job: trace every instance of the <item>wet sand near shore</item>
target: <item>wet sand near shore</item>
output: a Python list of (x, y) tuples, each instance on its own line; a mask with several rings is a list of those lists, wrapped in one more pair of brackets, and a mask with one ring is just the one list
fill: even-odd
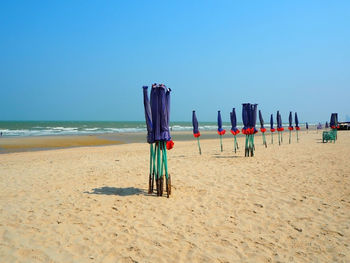
[[(146, 143), (146, 132), (139, 133), (117, 133), (93, 135), (78, 135), (56, 136), (46, 136), (24, 137), (0, 137), (0, 154), (3, 153), (15, 152), (43, 150), (75, 147), (98, 146), (119, 144), (124, 143)], [(171, 133), (174, 141), (188, 141), (194, 139), (191, 131), (175, 131)], [(216, 131), (204, 131), (202, 133), (201, 140), (218, 138)], [(229, 133), (228, 136), (232, 136)]]

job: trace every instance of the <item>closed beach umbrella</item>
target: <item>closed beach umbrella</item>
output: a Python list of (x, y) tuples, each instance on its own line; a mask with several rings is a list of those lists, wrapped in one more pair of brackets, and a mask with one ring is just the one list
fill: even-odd
[(251, 132), (250, 137), (250, 150), (251, 156), (254, 156), (255, 145), (254, 142), (254, 135), (259, 131), (256, 129), (257, 113), (257, 105), (259, 104), (251, 104), (251, 108), (250, 115), (251, 116), (249, 122), (250, 120), (250, 128)]
[(234, 107), (232, 110), (232, 112), (230, 112), (231, 128), (231, 133), (233, 134), (234, 138), (234, 148), (235, 154), (238, 148), (239, 150), (238, 145), (236, 135), (240, 132), (238, 128), (237, 127), (237, 121), (235, 109)]
[(143, 86), (143, 98), (144, 106), (145, 118), (147, 130), (147, 141), (150, 145), (150, 164), (149, 181), (149, 185), (148, 192), (149, 194), (153, 192), (154, 178), (155, 169), (155, 165), (154, 162), (152, 167), (152, 163), (154, 158), (154, 154), (153, 147), (154, 139), (152, 123), (151, 107), (148, 95), (148, 86)]
[(157, 191), (157, 195), (162, 196), (163, 192), (163, 183), (164, 173), (166, 178), (166, 182), (167, 196), (169, 197), (171, 190), (171, 183), (170, 174), (168, 174), (167, 153), (167, 149), (170, 150), (174, 144), (171, 139), (170, 131), (169, 127), (170, 117), (170, 91), (165, 85), (161, 84), (153, 84), (151, 92), (151, 101), (150, 101), (152, 116), (152, 123), (154, 136), (155, 146), (154, 153), (153, 162), (156, 163), (155, 172)]
[(245, 148), (245, 157), (249, 157), (249, 137), (248, 137), (250, 133), (249, 122), (250, 110), (250, 105), (249, 103), (246, 103), (242, 104), (242, 116), (243, 126), (242, 133), (246, 135)]
[(261, 133), (262, 131), (263, 145), (265, 145), (266, 148), (267, 146), (265, 135), (266, 129), (264, 126), (264, 121), (262, 115), (261, 110), (259, 110), (259, 114), (260, 128)]
[(152, 119), (150, 103), (148, 95), (148, 86), (143, 86), (143, 90), (144, 108), (145, 116), (147, 131), (147, 142), (151, 144), (154, 142), (153, 130), (152, 123)]
[(283, 141), (283, 133), (284, 129), (282, 125), (282, 121), (281, 116), (278, 110), (277, 113), (277, 128), (279, 140), (279, 144), (280, 146)]
[(305, 124), (305, 128), (306, 128), (308, 134), (308, 132), (309, 126), (307, 121)]
[(300, 130), (299, 123), (298, 119), (297, 112), (295, 112), (295, 124), (297, 139), (297, 143), (299, 141), (298, 132)]
[(328, 121), (326, 121), (325, 126), (326, 129), (330, 128), (329, 127)]
[(333, 113), (331, 114), (330, 125), (333, 130), (334, 129), (338, 128), (337, 113)]
[(273, 118), (273, 114), (271, 114), (270, 119), (270, 125), (271, 139), (271, 144), (273, 144), (273, 134), (275, 131)]
[(161, 137), (160, 132), (160, 116), (159, 98), (159, 89), (157, 84), (153, 84), (152, 87), (150, 95), (150, 101), (152, 117), (152, 122), (154, 138), (154, 141), (160, 141)]
[(292, 113), (290, 110), (289, 119), (289, 124), (288, 128), (289, 132), (289, 145), (291, 142), (291, 133), (293, 129), (293, 120)]
[(200, 134), (198, 126), (198, 122), (195, 111), (193, 109), (192, 116), (193, 132), (194, 137), (197, 138), (198, 146), (199, 150), (199, 154), (201, 154), (201, 150), (199, 138), (200, 136)]
[(259, 131), (256, 129), (257, 115), (257, 105), (259, 104), (251, 104), (251, 128), (253, 128), (253, 134), (257, 133)]
[(218, 114), (217, 121), (218, 125), (218, 129), (217, 131), (220, 137), (220, 140), (221, 152), (223, 152), (222, 137), (222, 135), (224, 135), (226, 131), (222, 128), (222, 122), (221, 113), (219, 109)]
[(242, 103), (242, 114), (243, 124), (244, 126), (242, 130), (242, 133), (246, 135), (245, 152), (245, 157), (254, 156), (254, 148), (255, 150), (254, 143), (254, 134), (258, 132), (257, 131), (255, 127), (256, 123), (257, 115), (257, 104), (244, 103), (243, 105)]

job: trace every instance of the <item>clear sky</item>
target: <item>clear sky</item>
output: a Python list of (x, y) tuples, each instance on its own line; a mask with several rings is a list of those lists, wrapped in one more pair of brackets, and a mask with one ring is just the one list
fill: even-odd
[(150, 85), (155, 82), (164, 83), (173, 90), (172, 97), (171, 120), (190, 121), (192, 109), (197, 109), (197, 116), (200, 121), (215, 121), (218, 109), (222, 110), (224, 121), (229, 121), (229, 112), (234, 106), (241, 115), (241, 102), (257, 102), (265, 117), (279, 109), (285, 122), (290, 110), (298, 112), (300, 121), (324, 121), (329, 119), (331, 112), (338, 112), (342, 121), (350, 112), (350, 1), (260, 1), (166, 1), (17, 1), (13, 0), (0, 2), (0, 120), (144, 120), (142, 100), (142, 85)]

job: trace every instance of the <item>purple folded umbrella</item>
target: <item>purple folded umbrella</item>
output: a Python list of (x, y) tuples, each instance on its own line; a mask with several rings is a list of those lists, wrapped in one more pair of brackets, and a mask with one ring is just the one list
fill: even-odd
[(243, 134), (247, 134), (247, 132), (249, 129), (250, 120), (249, 122), (250, 117), (250, 114), (251, 108), (249, 103), (246, 103), (242, 104), (242, 116), (243, 126), (242, 132)]
[(147, 129), (147, 142), (149, 143), (153, 143), (154, 141), (153, 130), (152, 123), (152, 119), (150, 102), (148, 96), (148, 86), (143, 86), (143, 93), (144, 105), (145, 117)]
[(274, 132), (275, 131), (274, 127), (273, 114), (271, 114), (270, 121), (270, 128), (271, 132)]
[(337, 113), (332, 113), (330, 121), (330, 125), (332, 129), (333, 129), (337, 128), (338, 123), (337, 122)]
[(297, 113), (296, 111), (295, 113), (295, 124), (296, 130), (299, 130), (300, 129), (299, 124)]
[(252, 133), (256, 133), (258, 132), (256, 128), (255, 129), (257, 118), (257, 105), (259, 104), (251, 104), (251, 108), (250, 115), (251, 113), (250, 122), (250, 128)]
[(194, 136), (196, 137), (200, 136), (200, 134), (198, 126), (198, 122), (195, 111), (193, 110), (192, 116), (193, 132)]
[(237, 122), (235, 108), (234, 109), (233, 107), (232, 112), (230, 112), (231, 128), (231, 133), (235, 135), (239, 133), (239, 131), (237, 127)]
[(218, 131), (219, 135), (223, 135), (222, 134), (224, 130), (222, 127), (222, 122), (221, 113), (219, 109), (218, 114), (217, 120), (218, 126)]
[(169, 128), (170, 101), (170, 89), (167, 89), (165, 85), (161, 85), (153, 84), (151, 92), (151, 99), (152, 121), (153, 125), (154, 141), (169, 141), (171, 138)]
[(262, 115), (261, 110), (259, 110), (259, 114), (260, 128), (262, 132), (264, 130), (265, 133), (266, 129), (264, 127), (264, 121)]
[(284, 130), (282, 126), (282, 121), (281, 116), (278, 110), (277, 112), (277, 130), (279, 131), (283, 131)]
[(292, 113), (290, 110), (289, 119), (289, 127), (288, 128), (289, 130), (293, 130), (293, 122)]

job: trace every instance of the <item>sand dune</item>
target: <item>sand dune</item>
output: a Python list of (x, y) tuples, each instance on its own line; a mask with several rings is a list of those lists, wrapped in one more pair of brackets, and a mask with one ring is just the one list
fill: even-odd
[(299, 143), (288, 144), (286, 132), (283, 145), (273, 144), (264, 149), (260, 137), (256, 137), (256, 157), (244, 158), (243, 138), (239, 138), (240, 151), (233, 154), (233, 139), (228, 133), (224, 140), (224, 152), (220, 152), (219, 140), (211, 139), (201, 141), (203, 154), (199, 156), (195, 140), (175, 142), (175, 148), (168, 153), (170, 172), (172, 176), (173, 189), (171, 198), (151, 196), (147, 194), (149, 148), (147, 144), (129, 144), (4, 154), (0, 154), (0, 262), (350, 262), (350, 132), (340, 132), (336, 144), (321, 144), (321, 133), (310, 132), (301, 134)]

